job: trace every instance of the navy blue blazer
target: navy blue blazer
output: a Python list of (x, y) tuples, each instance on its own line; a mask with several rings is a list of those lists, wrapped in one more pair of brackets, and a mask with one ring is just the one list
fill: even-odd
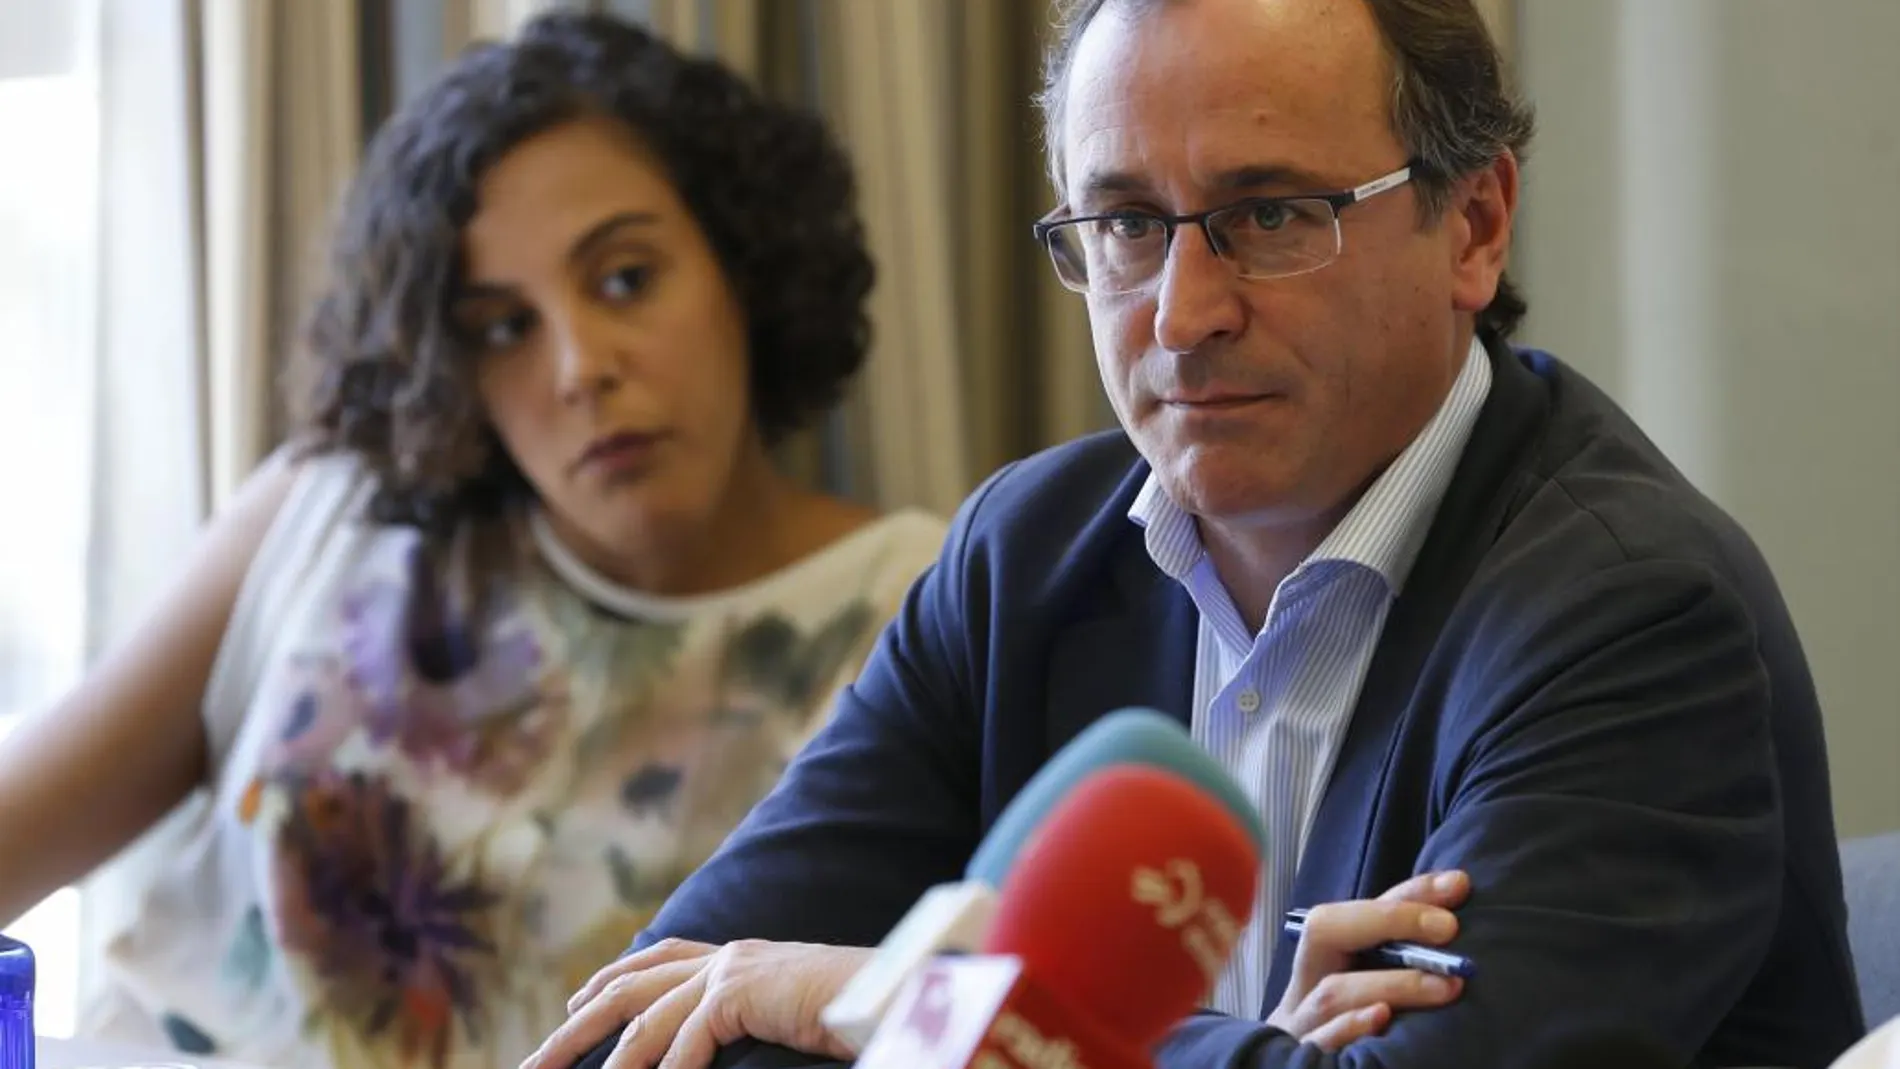
[[(1165, 1069), (1258, 1066), (1373, 1066), (1436, 1069), (1504, 1066), (1549, 1030), (1585, 1022), (1653, 1038), (1696, 1065), (1825, 1066), (1864, 1032), (1844, 936), (1844, 909), (1819, 711), (1802, 651), (1770, 572), (1743, 531), (1685, 480), (1609, 398), (1546, 353), (1495, 351), (1492, 391), (1407, 584), (1391, 611), (1295, 878), (1292, 906), (1374, 896), (1418, 871), (1462, 867), (1474, 881), (1456, 945), (1480, 970), (1454, 1006), (1398, 1016), (1386, 1033), (1329, 1056), (1261, 1023), (1202, 1013), (1181, 1025), (1159, 1054)], [(1198, 620), (1186, 592), (1154, 567), (1126, 510), (1149, 470), (1120, 433), (1085, 438), (1008, 466), (963, 505), (938, 563), (920, 579), (831, 721), (715, 857), (679, 888), (635, 947), (672, 935), (718, 943), (745, 937), (873, 946), (931, 884), (955, 880), (991, 821), (1052, 753), (1103, 713), (1136, 704), (1188, 717)], [(757, 1067), (811, 1063), (790, 1052), (755, 1044), (728, 1049), (721, 1063)], [(1281, 998), (1291, 955), (1277, 955), (1262, 1015)]]

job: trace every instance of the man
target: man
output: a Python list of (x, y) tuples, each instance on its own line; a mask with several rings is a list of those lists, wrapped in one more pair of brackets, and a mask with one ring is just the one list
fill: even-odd
[[(874, 944), (930, 884), (954, 879), (988, 824), (1048, 755), (1097, 716), (1141, 704), (1180, 714), (1259, 805), (1271, 831), (1259, 903), (1212, 1007), (1179, 1027), (1159, 1054), (1162, 1066), (1382, 1066), (1433, 1069), (1502, 1064), (1555, 1026), (1650, 1036), (1683, 1063), (1823, 1066), (1859, 1036), (1819, 717), (1802, 654), (1770, 574), (1741, 530), (1693, 489), (1611, 402), (1554, 359), (1504, 344), (1524, 306), (1502, 278), (1530, 119), (1502, 91), (1496, 52), (1469, 0), (1080, 0), (1067, 10), (1044, 98), (1059, 209), (1038, 229), (1063, 281), (1087, 297), (1100, 371), (1125, 433), (1080, 440), (1004, 469), (966, 502), (943, 553), (825, 729), (721, 853), (675, 895), (630, 956), (604, 972), (531, 1065), (562, 1065), (624, 1021), (620, 1063), (698, 1064), (741, 1035), (830, 1056), (847, 1054), (815, 1024), (821, 1006)], [(1415, 974), (1336, 975), (1352, 946), (1449, 923), (1442, 907), (1460, 905), (1456, 946), (1479, 970), (1463, 991), (1429, 993)], [(1319, 949), (1294, 955), (1275, 935), (1284, 908), (1341, 900)], [(1442, 898), (1407, 876), (1459, 869)], [(746, 1064), (791, 1064), (787, 1049), (759, 1047)]]

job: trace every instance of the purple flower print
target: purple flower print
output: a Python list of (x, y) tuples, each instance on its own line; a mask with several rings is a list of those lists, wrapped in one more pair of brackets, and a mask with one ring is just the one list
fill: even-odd
[(325, 771), (284, 784), (292, 806), (280, 830), (277, 856), (280, 937), (286, 953), (312, 970), (323, 991), (317, 1011), (361, 1032), (366, 1039), (393, 1044), (404, 1063), (423, 1061), (436, 1068), (446, 1064), (458, 1016), (471, 1041), (479, 1041), (477, 971), (496, 967), (493, 944), (482, 934), (498, 896), (475, 881), (450, 876), (438, 845), (414, 820), (409, 804), (384, 782), (358, 774)]
[(501, 795), (516, 793), (546, 757), (564, 721), (567, 709), (564, 692), (543, 680), (544, 652), (524, 620), (497, 604), (488, 615), (493, 625), (482, 631), (440, 587), (433, 568), (418, 548), (410, 553), (407, 583), (375, 583), (350, 592), (343, 598), (342, 659), (348, 685), (366, 707), (365, 724), (372, 742), (393, 743), (420, 768), (444, 768)]

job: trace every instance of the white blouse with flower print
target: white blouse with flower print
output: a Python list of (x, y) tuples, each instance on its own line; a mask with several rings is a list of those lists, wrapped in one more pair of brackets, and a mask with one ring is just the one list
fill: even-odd
[(370, 483), (350, 459), (308, 460), (246, 579), (208, 690), (203, 713), (214, 757), (214, 787), (145, 893), (134, 921), (108, 942), (104, 988), (82, 1022), (83, 1033), (287, 1069), (349, 1068), (512, 1069), (564, 1018), (566, 996), (621, 951), (676, 886), (774, 784), (785, 763), (825, 718), (833, 692), (854, 676), (881, 627), (940, 548), (944, 524), (917, 511), (891, 514), (789, 568), (740, 589), (702, 598), (661, 599), (621, 589), (585, 567), (532, 515), (510, 527), (505, 582), (489, 582), (478, 609), (466, 577), (425, 551), (415, 532), (362, 519)]

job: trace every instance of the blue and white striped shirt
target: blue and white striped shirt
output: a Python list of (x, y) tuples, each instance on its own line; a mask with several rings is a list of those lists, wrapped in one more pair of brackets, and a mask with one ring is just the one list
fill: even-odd
[(1200, 616), (1191, 719), (1191, 735), (1226, 768), (1264, 816), (1269, 840), (1252, 917), (1216, 989), (1211, 1008), (1246, 1020), (1262, 1017), (1266, 983), (1279, 940), (1280, 922), (1305, 842), (1392, 602), (1402, 588), (1492, 385), (1489, 357), (1474, 338), (1463, 367), (1440, 410), (1313, 552), (1277, 586), (1259, 634), (1250, 634), (1205, 551), (1194, 518), (1174, 503), (1151, 474), (1129, 511), (1130, 519), (1144, 527), (1147, 551), (1163, 572), (1186, 586)]

